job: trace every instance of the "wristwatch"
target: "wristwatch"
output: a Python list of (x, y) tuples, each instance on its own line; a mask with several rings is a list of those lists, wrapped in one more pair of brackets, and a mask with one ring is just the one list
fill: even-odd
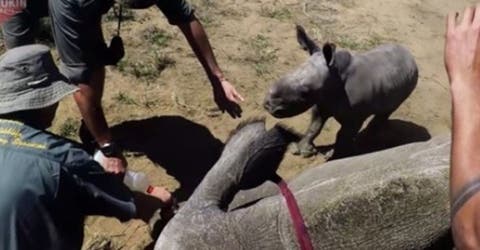
[(99, 150), (107, 157), (109, 157), (118, 156), (121, 152), (121, 150), (115, 142), (109, 142), (101, 145), (100, 146)]

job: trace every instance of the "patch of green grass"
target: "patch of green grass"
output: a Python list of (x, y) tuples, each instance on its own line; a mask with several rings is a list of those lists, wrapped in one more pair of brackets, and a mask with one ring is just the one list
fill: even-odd
[(59, 131), (59, 135), (65, 137), (71, 138), (75, 137), (76, 134), (80, 127), (80, 122), (76, 119), (68, 117), (60, 126)]
[(166, 47), (168, 43), (171, 39), (172, 37), (165, 31), (154, 26), (152, 26), (148, 28), (143, 32), (143, 36), (148, 43), (151, 44), (155, 45), (159, 47)]
[(214, 18), (212, 16), (208, 15), (200, 15), (199, 18), (202, 24), (206, 27), (213, 27), (217, 25), (219, 23), (216, 23)]
[(157, 106), (158, 102), (157, 100), (146, 100), (142, 103), (144, 107), (150, 109)]
[(355, 50), (360, 50), (362, 47), (363, 49), (363, 44), (355, 39), (352, 38), (347, 36), (339, 36), (341, 37), (337, 38), (335, 43), (341, 47), (343, 48)]
[(116, 101), (121, 104), (128, 105), (137, 105), (137, 103), (133, 98), (129, 96), (125, 93), (120, 91), (113, 97), (115, 101)]
[[(117, 22), (118, 20), (118, 8), (117, 6), (113, 6), (103, 17), (105, 22)], [(130, 9), (123, 7), (122, 14), (122, 21), (133, 21), (135, 20), (135, 16), (134, 12)]]
[(191, 0), (190, 2), (195, 10), (195, 14), (205, 28), (209, 28), (218, 26), (221, 23), (217, 20), (219, 20), (220, 16), (218, 12), (220, 8), (218, 5), (217, 1), (213, 0)]
[(118, 70), (122, 73), (128, 75), (132, 75), (136, 78), (143, 79), (152, 80), (158, 77), (159, 76), (159, 72), (153, 64), (147, 61), (142, 60), (133, 62), (127, 58), (123, 58), (117, 65), (117, 70)]
[(159, 74), (165, 70), (167, 68), (175, 65), (175, 60), (170, 57), (166, 55), (160, 55), (156, 54), (155, 59), (155, 64), (157, 71), (158, 69)]
[(260, 76), (270, 73), (271, 65), (276, 62), (277, 58), (276, 51), (277, 53), (277, 49), (273, 48), (268, 38), (262, 35), (257, 35), (251, 39), (248, 43), (250, 48), (253, 53), (246, 58), (246, 60), (252, 62), (257, 75)]
[(365, 41), (365, 47), (368, 49), (370, 49), (378, 46), (382, 44), (383, 43), (387, 42), (391, 42), (392, 41), (381, 36), (376, 33), (372, 33)]
[(156, 67), (151, 63), (143, 61), (139, 61), (130, 65), (130, 69), (128, 72), (135, 76), (137, 78), (153, 79), (157, 78), (160, 74)]
[(160, 55), (156, 54), (152, 57), (146, 57), (145, 60), (141, 60), (133, 62), (126, 58), (122, 59), (117, 65), (117, 69), (124, 74), (128, 74), (132, 75), (136, 78), (148, 80), (154, 80), (159, 77), (162, 72), (169, 67), (175, 65), (175, 60), (170, 57), (166, 55)]
[(127, 73), (127, 69), (129, 66), (129, 59), (127, 57), (123, 57), (117, 64), (115, 67), (118, 71), (123, 73)]
[(375, 33), (369, 35), (368, 38), (360, 40), (361, 39), (357, 39), (347, 36), (341, 36), (335, 39), (335, 41), (340, 47), (354, 50), (363, 51), (369, 50), (382, 44), (391, 40), (389, 40)]
[(260, 12), (260, 16), (276, 19), (281, 21), (286, 20), (288, 20), (292, 18), (292, 14), (288, 8), (277, 8), (273, 7), (271, 8), (265, 7), (261, 7)]

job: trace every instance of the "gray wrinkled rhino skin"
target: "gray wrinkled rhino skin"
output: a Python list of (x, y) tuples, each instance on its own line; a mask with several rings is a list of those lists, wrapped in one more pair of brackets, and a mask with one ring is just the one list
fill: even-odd
[(413, 91), (417, 83), (418, 77), (418, 69), (413, 56), (407, 49), (399, 45), (389, 44), (380, 46), (367, 52), (354, 55), (344, 50), (336, 51), (335, 45), (327, 43), (321, 49), (310, 39), (301, 26), (297, 26), (297, 38), (301, 46), (311, 54), (310, 58), (295, 71), (283, 77), (273, 84), (264, 100), (264, 106), (269, 113), (278, 118), (290, 117), (302, 113), (313, 106), (311, 123), (305, 135), (298, 144), (296, 154), (302, 154), (305, 158), (317, 153), (312, 141), (318, 136), (325, 123), (332, 116), (341, 124), (341, 128), (337, 135), (333, 158), (343, 157), (351, 153), (354, 139), (366, 119), (372, 115), (376, 115), (369, 125), (375, 127), (387, 121), (389, 117)]
[[(439, 137), (427, 142), (411, 144), (371, 154), (329, 162), (321, 166), (307, 170), (292, 180), (289, 185), (297, 200), (310, 234), (315, 249), (425, 249), (435, 243), (449, 232), (449, 210), (448, 187), (449, 155), (450, 146), (449, 137)], [(251, 144), (265, 133), (264, 123), (258, 122), (247, 125), (241, 129), (229, 140), (221, 157), (176, 216), (167, 224), (156, 243), (155, 249), (298, 249), (298, 245), (289, 213), (283, 198), (272, 184), (265, 184), (250, 190), (238, 192), (240, 183), (243, 177), (245, 164), (251, 156)], [(227, 210), (225, 206), (230, 203), (235, 204), (235, 209)], [(260, 171), (263, 167), (259, 165), (252, 168)], [(231, 196), (237, 194), (232, 203)], [(272, 195), (258, 200), (261, 196)]]

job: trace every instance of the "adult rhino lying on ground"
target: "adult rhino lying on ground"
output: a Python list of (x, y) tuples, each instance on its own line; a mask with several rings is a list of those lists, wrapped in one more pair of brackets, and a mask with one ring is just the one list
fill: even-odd
[(373, 128), (387, 121), (389, 117), (411, 93), (417, 84), (418, 74), (417, 66), (413, 57), (407, 49), (398, 45), (383, 45), (364, 53), (353, 55), (346, 50), (336, 51), (334, 44), (326, 43), (321, 50), (305, 32), (302, 26), (297, 26), (297, 38), (300, 45), (311, 54), (310, 58), (295, 71), (283, 77), (273, 84), (264, 100), (264, 106), (269, 113), (278, 118), (291, 117), (302, 113), (313, 106), (311, 123), (303, 139), (299, 142), (295, 153), (308, 157), (317, 153), (313, 141), (318, 136), (326, 121), (332, 116), (341, 124), (341, 128), (337, 135), (333, 158), (343, 157), (351, 153), (354, 139), (366, 119), (371, 115), (376, 115), (369, 125)]
[[(305, 220), (314, 249), (445, 249), (449, 246), (438, 241), (449, 232), (448, 178), (450, 138), (445, 137), (422, 143), (411, 144), (371, 154), (330, 162), (318, 167), (307, 170), (289, 183)], [(285, 151), (285, 145), (292, 137), (279, 127), (266, 132), (264, 122), (258, 121), (243, 126), (229, 139), (219, 160), (209, 172), (191, 197), (167, 225), (156, 242), (155, 249), (299, 249), (291, 219), (283, 197), (279, 195), (275, 185), (265, 185), (238, 193), (240, 189), (256, 187), (274, 173)]]

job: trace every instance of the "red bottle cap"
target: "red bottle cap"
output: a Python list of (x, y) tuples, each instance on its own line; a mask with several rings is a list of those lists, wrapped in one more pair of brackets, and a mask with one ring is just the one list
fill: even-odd
[(153, 186), (149, 185), (146, 191), (149, 195), (150, 194), (153, 192), (154, 188)]

